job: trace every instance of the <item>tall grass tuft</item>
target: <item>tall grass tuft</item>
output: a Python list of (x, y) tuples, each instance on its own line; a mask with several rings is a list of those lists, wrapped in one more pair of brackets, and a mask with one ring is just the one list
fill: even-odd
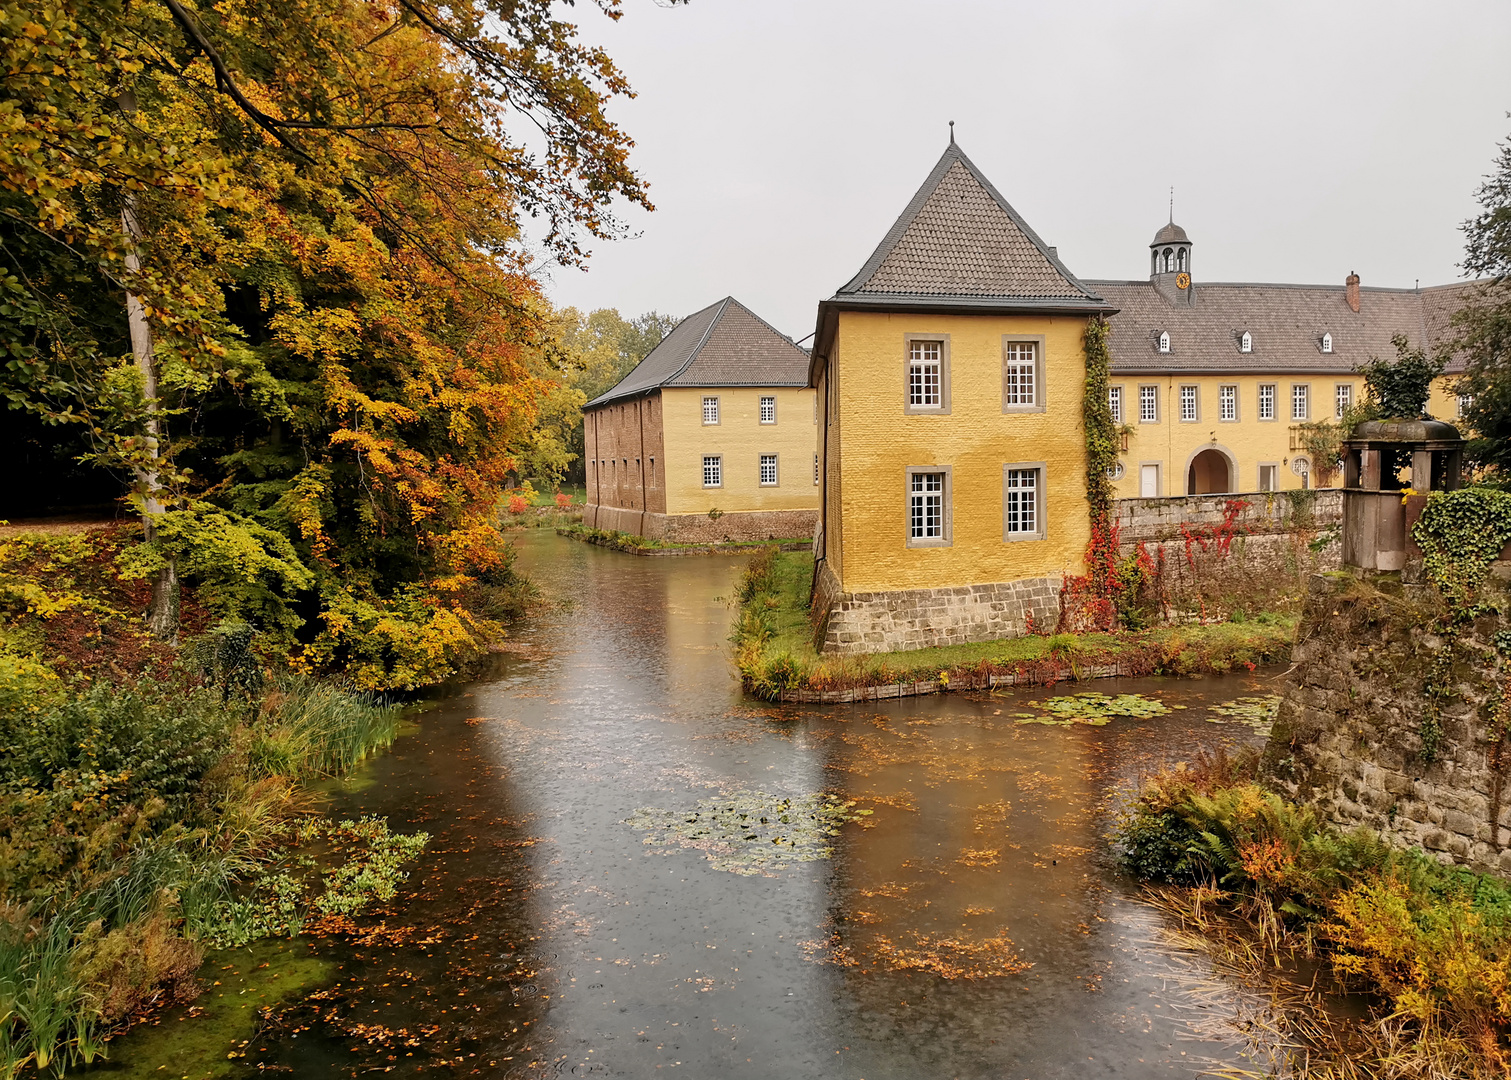
[(401, 711), (368, 695), (355, 693), (301, 676), (282, 676), (275, 681), (263, 700), (263, 709), (253, 728), (249, 754), (252, 774), (264, 777), (284, 776), (304, 780), (346, 775), (372, 753), (390, 745), (397, 734)]

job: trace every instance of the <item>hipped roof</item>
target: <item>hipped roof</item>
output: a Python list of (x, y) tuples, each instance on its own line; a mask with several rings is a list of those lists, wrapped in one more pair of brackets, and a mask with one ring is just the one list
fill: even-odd
[(587, 403), (583, 409), (591, 409), (662, 387), (806, 386), (808, 354), (731, 296), (684, 318), (624, 379), (604, 394)]

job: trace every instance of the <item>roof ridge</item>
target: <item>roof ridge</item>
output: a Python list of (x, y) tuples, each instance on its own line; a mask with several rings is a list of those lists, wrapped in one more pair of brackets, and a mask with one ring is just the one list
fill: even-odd
[(952, 139), (935, 165), (871, 255), (853, 277), (836, 291), (836, 297), (856, 294), (876, 273), (908, 232), (921, 211), (936, 191), (954, 164), (958, 161), (971, 177), (988, 195), (997, 207), (1050, 265), (1073, 289), (1089, 299), (1100, 300), (1059, 258), (1057, 253), (1050, 248)]
[(691, 365), (707, 342), (714, 328), (722, 317), (730, 302), (738, 302), (729, 294), (723, 300), (717, 302), (718, 309), (713, 315), (698, 342), (690, 352), (686, 361), (674, 372), (666, 378), (660, 381), (659, 385), (664, 385), (681, 376)]
[(726, 300), (733, 303), (769, 330), (785, 343), (798, 352), (805, 352), (787, 335), (783, 333), (754, 311), (734, 297), (730, 296)]

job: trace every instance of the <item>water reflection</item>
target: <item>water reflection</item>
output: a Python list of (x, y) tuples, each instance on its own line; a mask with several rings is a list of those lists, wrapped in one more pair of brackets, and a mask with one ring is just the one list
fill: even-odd
[[(724, 644), (738, 559), (633, 557), (538, 534), (523, 537), (521, 563), (550, 594), (571, 601), (522, 629), (491, 676), (426, 716), (420, 733), (374, 765), (375, 785), (346, 799), (349, 810), (388, 814), (399, 828), (426, 828), (437, 837), (412, 890), (383, 917), (388, 926), (414, 929), (398, 946), (340, 949), (345, 971), (328, 1009), (317, 1002), (266, 1038), (252, 1061), (304, 1075), (370, 1069), (416, 1072), (445, 1062), (466, 1074), (649, 1076), (676, 1069), (701, 1077), (1137, 1077), (1189, 1072), (1194, 1056), (1234, 1060), (1232, 1048), (1185, 1039), (1165, 953), (1150, 943), (1152, 916), (1130, 899), (1108, 859), (1106, 837), (1118, 793), (1141, 772), (1196, 750), (1254, 739), (1243, 724), (1211, 724), (1200, 705), (1256, 692), (1251, 678), (1168, 684), (1146, 679), (1097, 689), (1158, 695), (1193, 707), (1167, 716), (1061, 728), (1015, 723), (1025, 696), (962, 695), (833, 708), (774, 707), (740, 698)], [(863, 823), (843, 825), (830, 858), (741, 875), (717, 868), (697, 846), (649, 844), (626, 822), (644, 807), (693, 813), (700, 802), (763, 792), (782, 799), (828, 791), (873, 812)], [(429, 1032), (418, 1049), (367, 1039), (370, 1028)]]

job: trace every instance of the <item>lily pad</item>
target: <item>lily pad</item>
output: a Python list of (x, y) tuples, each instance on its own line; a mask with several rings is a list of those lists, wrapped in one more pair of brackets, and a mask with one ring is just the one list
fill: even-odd
[(1095, 726), (1105, 725), (1114, 717), (1142, 718), (1161, 715), (1186, 706), (1178, 705), (1171, 706), (1160, 700), (1137, 694), (1107, 695), (1096, 691), (1072, 695), (1060, 696), (1029, 703), (1041, 712), (1016, 714), (1017, 722), (1064, 726), (1078, 723)]
[(1209, 722), (1219, 723), (1234, 720), (1247, 724), (1259, 734), (1268, 736), (1278, 711), (1280, 700), (1279, 694), (1242, 697), (1211, 706), (1209, 710), (1214, 716), (1208, 717)]
[(819, 793), (795, 797), (784, 797), (760, 791), (746, 791), (704, 800), (688, 811), (641, 807), (625, 823), (648, 834), (643, 843), (669, 849), (701, 849), (715, 868), (747, 876), (769, 873), (795, 863), (828, 859), (832, 853), (830, 840), (844, 823), (858, 820), (873, 813), (833, 794)]

